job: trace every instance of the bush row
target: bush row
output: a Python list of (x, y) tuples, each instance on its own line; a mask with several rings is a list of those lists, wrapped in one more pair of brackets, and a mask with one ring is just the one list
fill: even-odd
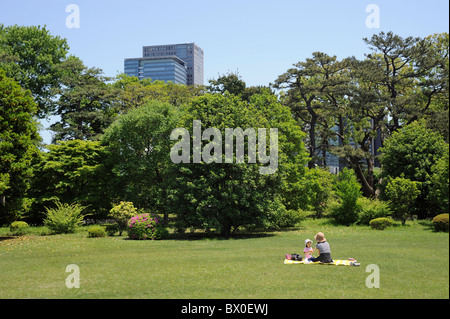
[[(121, 202), (111, 210), (111, 217), (115, 218), (116, 223), (100, 225), (95, 225), (88, 228), (88, 238), (111, 236), (119, 232), (120, 236), (125, 229), (130, 239), (144, 240), (147, 239), (158, 240), (168, 238), (169, 232), (158, 215), (147, 213), (138, 214), (138, 211), (131, 202)], [(361, 197), (356, 200), (357, 214), (356, 224), (367, 225), (374, 229), (382, 230), (392, 225), (394, 222), (391, 216), (391, 211), (387, 203), (377, 200), (372, 200)], [(47, 217), (44, 224), (55, 234), (68, 233), (73, 233), (77, 227), (82, 223), (83, 219), (82, 210), (85, 208), (75, 204), (70, 205), (56, 202), (56, 208), (51, 209), (47, 209)], [(284, 228), (292, 226), (304, 219), (308, 216), (308, 212), (287, 210), (283, 210), (273, 215), (274, 220), (271, 224), (272, 227), (279, 228)], [(439, 214), (431, 221), (435, 231), (449, 232), (449, 214)], [(20, 221), (15, 221), (10, 226), (10, 231), (11, 235), (19, 236), (25, 234), (29, 226), (26, 222)], [(337, 219), (338, 214), (342, 213), (337, 203), (330, 204), (330, 212), (327, 216)]]

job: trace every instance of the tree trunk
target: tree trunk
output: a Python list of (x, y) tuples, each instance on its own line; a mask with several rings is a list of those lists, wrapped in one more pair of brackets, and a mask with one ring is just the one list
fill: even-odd
[(316, 132), (317, 116), (315, 112), (311, 109), (307, 108), (310, 109), (311, 119), (309, 131), (309, 151), (311, 160), (309, 161), (308, 166), (311, 169), (315, 168), (316, 152)]
[[(369, 179), (365, 176), (358, 159), (352, 158), (350, 158), (351, 162), (351, 164), (356, 174), (359, 181), (360, 181), (363, 193), (364, 196), (368, 198), (373, 197), (375, 197), (375, 190), (373, 186), (373, 178)], [(372, 174), (373, 172), (373, 164), (372, 166)], [(372, 180), (372, 184), (370, 184), (370, 180)]]
[(229, 238), (231, 235), (231, 225), (227, 224), (226, 225), (222, 225), (221, 232), (221, 236), (226, 237), (224, 238)]

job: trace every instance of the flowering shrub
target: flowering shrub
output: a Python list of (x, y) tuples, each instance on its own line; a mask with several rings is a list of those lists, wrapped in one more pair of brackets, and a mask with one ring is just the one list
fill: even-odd
[(128, 222), (128, 227), (127, 229), (128, 233), (128, 237), (132, 239), (142, 240), (149, 239), (162, 239), (160, 235), (162, 226), (162, 222), (158, 216), (153, 214), (145, 213), (143, 214), (137, 215), (131, 218)]

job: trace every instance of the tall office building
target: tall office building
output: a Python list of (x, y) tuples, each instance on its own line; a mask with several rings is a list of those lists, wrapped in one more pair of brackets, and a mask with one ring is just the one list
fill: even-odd
[(124, 64), (124, 73), (130, 76), (135, 76), (140, 79), (149, 78), (153, 80), (159, 80), (167, 82), (171, 81), (177, 84), (187, 84), (187, 71), (186, 62), (175, 56), (166, 56), (164, 57), (153, 57), (139, 58), (125, 59)]
[(204, 52), (199, 46), (194, 43), (185, 43), (183, 44), (174, 44), (164, 45), (144, 46), (143, 49), (143, 58), (164, 57), (168, 57), (175, 56), (182, 60), (186, 63), (187, 71), (187, 85), (204, 85)]

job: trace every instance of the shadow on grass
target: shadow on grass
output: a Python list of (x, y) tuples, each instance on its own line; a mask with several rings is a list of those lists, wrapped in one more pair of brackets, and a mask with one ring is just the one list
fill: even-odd
[(217, 233), (189, 233), (181, 234), (173, 233), (169, 235), (168, 240), (187, 240), (191, 241), (202, 240), (230, 240), (253, 239), (258, 238), (273, 237), (277, 235), (273, 233), (266, 232), (262, 233), (242, 233), (234, 234), (228, 237), (223, 236)]
[(3, 241), (9, 240), (17, 238), (17, 236), (0, 236), (0, 242)]
[[(300, 229), (300, 227), (292, 227), (279, 230), (250, 231), (239, 231), (235, 233), (228, 237), (224, 236), (219, 233), (213, 231), (209, 232), (205, 232), (201, 231), (180, 233), (174, 232), (170, 232), (168, 237), (163, 240), (197, 241), (200, 240), (240, 240), (247, 239), (266, 238), (275, 237), (280, 232), (285, 232), (296, 231)], [(125, 236), (122, 240), (134, 240)], [(113, 235), (114, 238), (117, 235)], [(121, 235), (116, 237), (122, 237)]]

